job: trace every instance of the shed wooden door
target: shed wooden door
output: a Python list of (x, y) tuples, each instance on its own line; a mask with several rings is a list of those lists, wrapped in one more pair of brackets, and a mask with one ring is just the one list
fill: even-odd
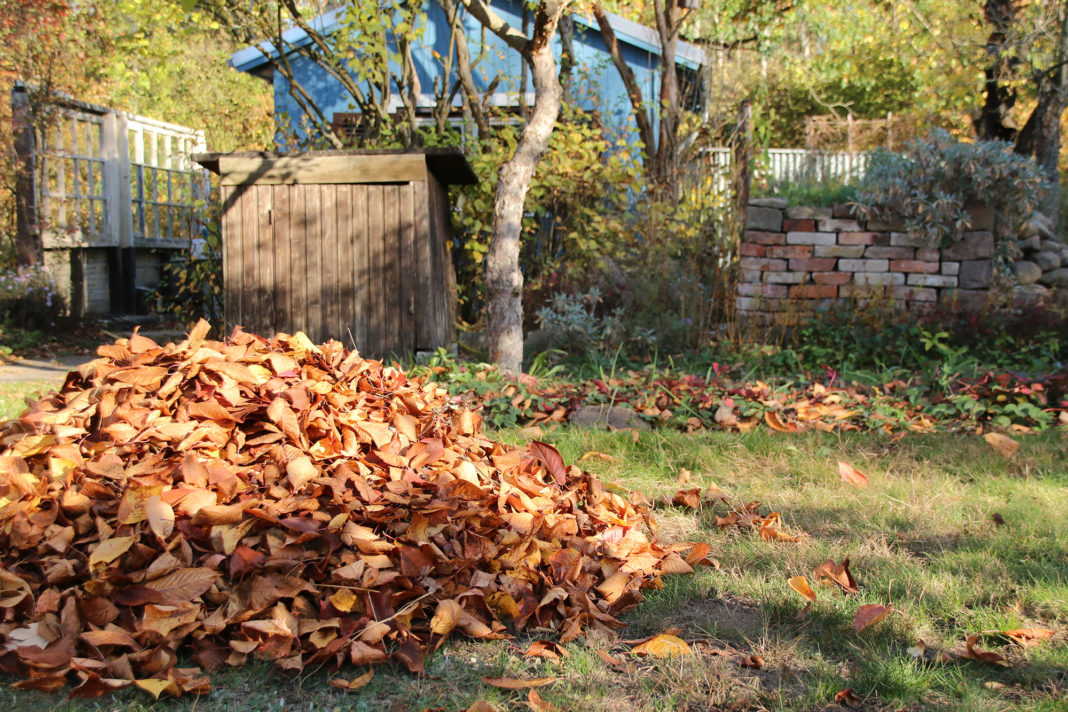
[(432, 234), (428, 213), (431, 203), (426, 180), (402, 183), (223, 185), (224, 282), (226, 291), (226, 322), (259, 334), (304, 331), (314, 342), (334, 338), (368, 356), (382, 357), (402, 354), (444, 343), (452, 317), (446, 316), (444, 331), (439, 323), (451, 310), (447, 295), (444, 234)]

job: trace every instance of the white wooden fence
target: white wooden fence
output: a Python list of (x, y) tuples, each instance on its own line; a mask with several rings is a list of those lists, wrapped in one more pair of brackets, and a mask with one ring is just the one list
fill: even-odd
[[(54, 95), (43, 99), (25, 86), (15, 85), (11, 101), (18, 139), (20, 174), (19, 258), (40, 259), (47, 265), (63, 265), (68, 256), (49, 252), (69, 252), (70, 274), (57, 275), (59, 281), (71, 279), (72, 305), (76, 312), (80, 303), (88, 311), (130, 311), (136, 306), (136, 288), (158, 279), (158, 273), (139, 279), (137, 266), (153, 262), (143, 256), (153, 249), (188, 249), (199, 231), (197, 203), (210, 197), (209, 174), (190, 160), (191, 154), (206, 151), (204, 132)], [(94, 294), (84, 283), (87, 274), (105, 272), (109, 295)]]
[[(830, 182), (836, 180), (850, 181), (863, 177), (867, 163), (868, 153), (858, 153), (811, 151), (806, 149), (773, 148), (756, 155), (753, 177), (775, 183), (803, 181), (817, 183)], [(731, 149), (722, 146), (699, 151), (690, 168), (692, 176), (702, 178), (718, 193), (727, 193), (733, 168)]]

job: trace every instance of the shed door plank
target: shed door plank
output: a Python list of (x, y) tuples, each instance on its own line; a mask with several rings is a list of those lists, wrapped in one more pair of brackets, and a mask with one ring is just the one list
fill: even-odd
[(354, 348), (353, 339), (357, 337), (353, 325), (354, 306), (353, 301), (353, 279), (354, 275), (352, 233), (353, 185), (340, 185), (336, 187), (337, 197), (337, 297), (335, 319), (337, 333), (336, 337), (349, 347)]
[(305, 238), (306, 269), (303, 275), (307, 281), (307, 334), (313, 342), (318, 343), (323, 340), (322, 267), (322, 226), (323, 217), (321, 193), (321, 185), (309, 185), (306, 191), (307, 204), (306, 208), (307, 222), (304, 238)]
[(363, 185), (352, 185), (353, 196), (351, 205), (352, 219), (353, 273), (353, 316), (354, 330), (357, 348), (363, 354), (370, 354), (369, 342), (370, 336), (368, 311), (371, 293), (369, 288), (370, 278), (368, 234), (368, 187)]
[(273, 282), (274, 278), (273, 259), (273, 192), (271, 186), (258, 186), (254, 189), (257, 194), (257, 216), (258, 222), (255, 246), (255, 257), (258, 273), (258, 282), (255, 295), (254, 328), (255, 333), (268, 337), (273, 335), (272, 327), (274, 322), (274, 297)]
[(435, 345), (430, 333), (433, 283), (430, 270), (431, 253), (430, 248), (430, 229), (427, 181), (412, 182), (413, 199), (414, 281), (413, 287), (415, 308), (414, 321), (415, 349), (426, 349)]
[(400, 196), (399, 207), (399, 236), (400, 258), (397, 283), (397, 290), (400, 301), (398, 319), (400, 330), (399, 346), (404, 354), (414, 353), (418, 304), (417, 295), (421, 288), (421, 282), (416, 268), (415, 247), (415, 236), (414, 183), (407, 183), (399, 187)]
[(306, 191), (309, 187), (302, 185), (290, 186), (290, 236), (291, 282), (290, 300), (291, 318), (288, 326), (294, 331), (307, 331), (307, 305), (306, 290), (307, 286), (305, 248), (307, 237)]
[(367, 233), (369, 278), (367, 282), (368, 295), (367, 308), (367, 348), (370, 354), (376, 357), (386, 356), (384, 326), (386, 281), (384, 277), (385, 265), (384, 243), (385, 223), (384, 211), (385, 185), (366, 185), (368, 210)]
[(386, 276), (386, 312), (384, 316), (384, 326), (387, 336), (387, 354), (400, 355), (402, 351), (402, 336), (403, 323), (402, 292), (408, 291), (403, 288), (403, 275), (401, 271), (401, 239), (400, 234), (401, 214), (400, 186), (393, 184), (386, 186), (384, 247), (384, 252), (387, 256), (387, 263), (384, 272)]
[(237, 188), (229, 186), (223, 186), (220, 193), (224, 208), (223, 219), (223, 247), (224, 313), (225, 331), (229, 332), (240, 319), (241, 300), (240, 283), (242, 273), (241, 256), (241, 209), (240, 200), (236, 194)]
[(258, 289), (258, 255), (256, 251), (258, 236), (257, 203), (258, 189), (251, 186), (243, 186), (242, 205), (242, 253), (243, 267), (240, 324), (247, 330), (255, 332), (256, 316), (260, 308), (255, 296)]
[(320, 236), (321, 240), (322, 310), (321, 332), (320, 340), (333, 339), (344, 340), (345, 335), (340, 328), (338, 280), (339, 271), (338, 266), (338, 195), (339, 187), (335, 185), (322, 185), (321, 189), (322, 211)]
[(290, 227), (290, 186), (272, 186), (273, 203), (274, 275), (273, 287), (275, 308), (272, 331), (289, 330), (292, 315), (289, 304), (290, 294), (291, 267), (290, 260), (290, 241), (292, 237)]

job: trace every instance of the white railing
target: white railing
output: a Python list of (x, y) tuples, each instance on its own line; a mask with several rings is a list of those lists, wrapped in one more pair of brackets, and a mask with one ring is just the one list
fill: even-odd
[(196, 203), (209, 197), (208, 173), (190, 160), (191, 154), (206, 151), (204, 132), (60, 96), (49, 96), (46, 128), (34, 127), (33, 162), (35, 169), (33, 197), (42, 246), (46, 249), (88, 247), (185, 247), (197, 234)]
[[(776, 183), (792, 181), (827, 182), (838, 180), (849, 181), (862, 178), (866, 169), (868, 154), (861, 153), (811, 151), (806, 149), (790, 149), (774, 148), (757, 155), (754, 168), (754, 177)], [(714, 147), (699, 151), (690, 166), (691, 176), (703, 178), (719, 194), (729, 189), (733, 166), (731, 149), (724, 147)]]

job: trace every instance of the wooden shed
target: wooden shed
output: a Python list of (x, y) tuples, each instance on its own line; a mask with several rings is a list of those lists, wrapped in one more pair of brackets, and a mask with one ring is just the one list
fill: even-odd
[(219, 175), (221, 184), (223, 261), (226, 322), (260, 334), (303, 331), (315, 342), (336, 339), (368, 356), (383, 357), (436, 348), (452, 342), (455, 305), (455, 278), (449, 251), (450, 235), (448, 185), (473, 184), (477, 179), (462, 154), (455, 149), (429, 149), (418, 152), (382, 151), (317, 151), (289, 155), (253, 152), (196, 155), (193, 159)]

